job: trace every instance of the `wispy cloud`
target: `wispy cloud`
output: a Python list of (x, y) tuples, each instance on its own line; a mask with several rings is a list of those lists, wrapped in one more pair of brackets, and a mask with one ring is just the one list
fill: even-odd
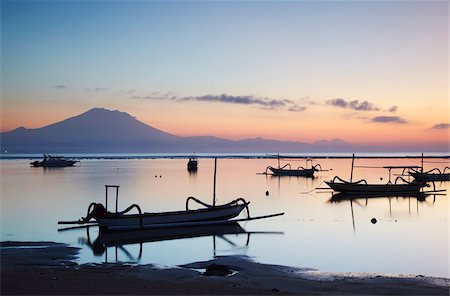
[(446, 123), (439, 123), (441, 124), (437, 124), (432, 127), (431, 128), (431, 129), (438, 130), (448, 129), (450, 128), (450, 124)]
[(101, 92), (110, 90), (108, 88), (100, 87), (96, 87), (94, 88), (84, 88), (85, 91), (90, 91)]
[(378, 107), (374, 105), (374, 104), (367, 101), (361, 101), (357, 100), (347, 101), (345, 99), (341, 98), (335, 98), (337, 99), (333, 99), (326, 101), (326, 104), (336, 107), (355, 110), (360, 111), (378, 111), (382, 109)]
[(73, 87), (60, 84), (57, 85), (53, 85), (52, 87), (57, 89), (61, 89), (73, 91), (89, 91), (102, 92), (109, 91), (109, 89), (104, 87), (83, 88)]
[(401, 118), (397, 116), (376, 116), (371, 119), (372, 122), (383, 123), (391, 123), (404, 124), (408, 123), (406, 120)]
[(397, 112), (398, 108), (398, 106), (393, 106), (387, 111), (393, 113)]
[(211, 102), (231, 104), (248, 105), (254, 105), (258, 106), (262, 108), (271, 110), (285, 108), (291, 111), (296, 112), (300, 112), (306, 110), (306, 107), (299, 106), (298, 104), (291, 100), (287, 99), (273, 99), (261, 97), (251, 96), (234, 96), (225, 94), (217, 95), (191, 96), (183, 97), (179, 97), (174, 95), (170, 92), (161, 94), (157, 92), (151, 94), (147, 96), (133, 96), (130, 98), (136, 99), (159, 100), (170, 100), (178, 102)]
[(288, 111), (293, 112), (302, 112), (306, 110), (306, 107), (304, 106), (294, 105), (290, 107), (289, 106)]

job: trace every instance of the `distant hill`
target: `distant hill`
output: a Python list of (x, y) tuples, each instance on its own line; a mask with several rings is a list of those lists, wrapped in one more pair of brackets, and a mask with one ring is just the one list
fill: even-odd
[(127, 113), (118, 111), (113, 111), (101, 108), (94, 108), (84, 113), (44, 127), (35, 129), (20, 128), (0, 134), (1, 140), (1, 150), (11, 153), (50, 153), (59, 152), (70, 153), (121, 152), (126, 153), (139, 152), (143, 153), (182, 152), (297, 152), (342, 152), (363, 150), (364, 147), (351, 144), (338, 139), (330, 141), (322, 140), (311, 144), (300, 142), (271, 140), (260, 138), (247, 139), (235, 141), (210, 136), (190, 137), (181, 137), (162, 131), (141, 122)]

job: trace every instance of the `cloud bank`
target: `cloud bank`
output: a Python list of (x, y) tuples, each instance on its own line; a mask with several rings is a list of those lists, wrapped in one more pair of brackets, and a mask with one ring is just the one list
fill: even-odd
[(381, 110), (380, 108), (371, 103), (367, 101), (361, 101), (357, 100), (347, 101), (345, 99), (341, 98), (335, 98), (337, 99), (333, 99), (326, 101), (326, 104), (336, 107), (355, 110), (360, 111), (377, 111)]
[(450, 128), (450, 124), (446, 123), (439, 123), (441, 124), (437, 124), (430, 128), (432, 129), (439, 130), (448, 129)]
[(391, 123), (404, 124), (408, 123), (406, 120), (401, 118), (397, 116), (376, 116), (371, 119), (372, 122), (383, 123)]
[(306, 107), (300, 106), (292, 100), (284, 99), (273, 99), (261, 97), (251, 96), (234, 96), (225, 94), (217, 95), (192, 96), (184, 97), (178, 97), (169, 92), (164, 94), (160, 94), (156, 92), (148, 96), (132, 96), (133, 99), (162, 100), (170, 100), (178, 102), (211, 102), (231, 104), (246, 105), (253, 105), (258, 106), (264, 109), (274, 110), (277, 109), (286, 109), (292, 112), (301, 112), (306, 110)]
[(365, 100), (363, 101), (356, 100), (348, 101), (342, 98), (337, 98), (326, 101), (326, 104), (332, 106), (340, 108), (349, 109), (359, 111), (383, 111), (393, 113), (397, 112), (398, 108), (398, 106), (393, 106), (386, 110), (382, 110), (381, 108), (370, 102)]

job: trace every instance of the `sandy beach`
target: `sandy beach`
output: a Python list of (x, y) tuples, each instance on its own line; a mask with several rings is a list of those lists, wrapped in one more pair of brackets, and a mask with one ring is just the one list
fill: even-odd
[[(49, 242), (1, 242), (1, 295), (22, 294), (68, 294), (77, 295), (92, 294), (103, 295), (107, 294), (124, 295), (183, 295), (205, 294), (214, 295), (268, 295), (312, 295), (330, 294), (337, 295), (349, 294), (384, 295), (388, 294), (403, 295), (449, 295), (450, 279), (411, 275), (389, 275), (350, 273), (330, 273), (309, 269), (302, 269), (283, 266), (256, 263), (247, 257), (237, 256), (216, 257), (213, 261), (197, 262), (173, 268), (162, 268), (151, 265), (103, 264), (89, 264), (79, 265), (73, 261), (77, 257), (78, 249), (64, 244)], [(203, 276), (204, 269), (212, 264), (224, 265), (234, 272), (228, 276)]]

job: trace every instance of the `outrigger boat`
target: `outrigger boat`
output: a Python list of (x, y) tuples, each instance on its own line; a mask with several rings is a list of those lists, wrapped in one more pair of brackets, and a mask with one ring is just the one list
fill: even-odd
[(61, 156), (53, 156), (44, 154), (44, 159), (41, 161), (35, 161), (30, 163), (31, 166), (36, 167), (64, 167), (73, 166), (77, 161), (73, 160), (69, 160)]
[[(450, 171), (450, 167), (445, 167), (443, 171), (441, 171), (437, 168), (424, 172), (422, 171), (411, 171), (409, 174), (418, 182), (440, 181), (450, 181)], [(447, 173), (446, 174), (447, 169), (449, 172)]]
[[(209, 205), (193, 197), (188, 197), (186, 201), (186, 209), (183, 211), (176, 211), (157, 213), (152, 213), (142, 212), (140, 208), (137, 204), (133, 204), (123, 211), (118, 212), (118, 185), (105, 185), (106, 194), (105, 207), (103, 204), (94, 202), (89, 205), (86, 217), (82, 217), (77, 221), (59, 221), (58, 224), (88, 224), (97, 223), (101, 230), (112, 230), (144, 228), (153, 228), (190, 227), (200, 225), (210, 225), (231, 222), (238, 222), (273, 217), (283, 215), (284, 213), (275, 214), (256, 217), (250, 217), (248, 206), (250, 204), (241, 197), (225, 204), (221, 205), (215, 205), (216, 164), (215, 166), (214, 177), (214, 183), (213, 204)], [(108, 188), (116, 188), (116, 211), (112, 212), (108, 211)], [(189, 207), (189, 201), (194, 201), (203, 206), (204, 208), (191, 210)], [(231, 220), (239, 215), (245, 208), (247, 213), (247, 218), (243, 219)], [(132, 209), (136, 209), (139, 214), (128, 214)]]
[(393, 183), (391, 180), (391, 169), (419, 168), (416, 166), (384, 166), (379, 168), (389, 169), (389, 181), (385, 184), (370, 184), (364, 179), (354, 182), (352, 181), (355, 156), (353, 154), (350, 182), (344, 180), (336, 175), (331, 181), (325, 182), (330, 188), (337, 192), (341, 192), (346, 194), (371, 195), (383, 194), (394, 195), (410, 193), (419, 193), (423, 187), (428, 187), (429, 185), (423, 183), (406, 181), (401, 175), (397, 177)]
[[(312, 164), (313, 160), (313, 159), (308, 158), (307, 160), (306, 158), (306, 168), (302, 166), (300, 166), (296, 169), (292, 169), (291, 165), (289, 163), (285, 165), (282, 168), (280, 165), (280, 157), (278, 154), (278, 168), (275, 168), (271, 166), (268, 166), (265, 171), (264, 174), (268, 175), (268, 170), (270, 170), (274, 176), (297, 176), (310, 177), (314, 177), (314, 173), (317, 171), (323, 171), (321, 166), (318, 164), (314, 165)], [(311, 164), (309, 168), (308, 166), (309, 162)]]
[(423, 170), (424, 164), (423, 154), (422, 152), (422, 157), (420, 170), (416, 169), (412, 169), (409, 171), (409, 175), (410, 175), (414, 178), (416, 182), (421, 182), (442, 181), (450, 181), (450, 167), (445, 167), (442, 172), (440, 169), (436, 168), (426, 171)]

